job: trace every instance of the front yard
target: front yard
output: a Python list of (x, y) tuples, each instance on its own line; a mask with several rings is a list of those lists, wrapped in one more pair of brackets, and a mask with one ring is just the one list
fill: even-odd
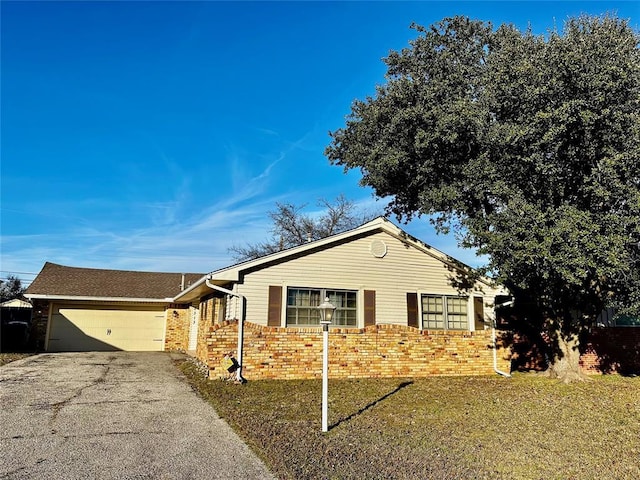
[(321, 381), (256, 381), (241, 385), (204, 380), (194, 364), (187, 361), (179, 366), (200, 393), (264, 460), (276, 476), (283, 479), (594, 479), (640, 479), (640, 378), (613, 376), (594, 377), (590, 382), (566, 385), (531, 374), (520, 374), (509, 380), (499, 377), (404, 379), (329, 380), (329, 433), (320, 433)]

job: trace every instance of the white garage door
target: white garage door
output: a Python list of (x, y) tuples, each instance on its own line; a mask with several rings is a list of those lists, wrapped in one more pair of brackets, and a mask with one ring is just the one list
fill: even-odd
[(144, 306), (122, 308), (117, 306), (94, 306), (88, 307), (72, 305), (54, 305), (52, 315), (48, 339), (48, 351), (98, 351), (113, 350), (136, 351), (163, 351), (165, 324), (164, 307)]

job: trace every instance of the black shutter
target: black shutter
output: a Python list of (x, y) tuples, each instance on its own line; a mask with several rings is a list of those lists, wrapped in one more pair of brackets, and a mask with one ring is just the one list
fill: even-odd
[(407, 293), (407, 322), (408, 326), (412, 327), (419, 328), (418, 319), (418, 297), (417, 293), (413, 293), (409, 292), (411, 293)]
[(375, 291), (371, 290), (364, 290), (364, 327), (375, 325), (376, 321), (375, 314)]
[(474, 300), (474, 330), (483, 330), (485, 325), (484, 312), (483, 297), (474, 297), (473, 302)]

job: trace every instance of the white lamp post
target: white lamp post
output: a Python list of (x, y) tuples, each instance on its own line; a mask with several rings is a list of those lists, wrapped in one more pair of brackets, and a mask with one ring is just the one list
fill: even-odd
[(322, 381), (322, 432), (328, 432), (328, 330), (336, 307), (329, 302), (329, 298), (327, 296), (323, 303), (318, 306), (320, 314), (320, 320), (323, 330), (323, 358)]

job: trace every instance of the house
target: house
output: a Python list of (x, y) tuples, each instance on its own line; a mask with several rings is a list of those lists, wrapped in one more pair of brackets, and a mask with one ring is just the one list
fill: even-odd
[(492, 327), (494, 298), (506, 293), (486, 278), (469, 281), (469, 268), (447, 255), (414, 238), (384, 218), (378, 218), (352, 230), (203, 275), (189, 275), (82, 269), (47, 264), (26, 293), (39, 306), (46, 329), (43, 342), (46, 350), (123, 349), (190, 350), (209, 367), (211, 379), (226, 374), (223, 358), (231, 352), (240, 357), (245, 379), (318, 377), (321, 370), (321, 337), (317, 305), (327, 297), (337, 307), (330, 331), (330, 375), (335, 378), (488, 374), (509, 369), (508, 351), (496, 351)]
[(1, 303), (0, 304), (0, 308), (5, 309), (31, 309), (33, 305), (27, 301), (20, 298), (14, 298)]
[(14, 298), (0, 303), (0, 351), (14, 350), (12, 351), (28, 348), (29, 344), (31, 330), (30, 325), (32, 304), (21, 298)]

